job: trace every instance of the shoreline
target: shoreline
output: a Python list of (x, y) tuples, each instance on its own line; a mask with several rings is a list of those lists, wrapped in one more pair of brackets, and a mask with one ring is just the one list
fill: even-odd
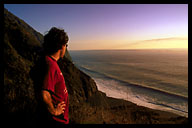
[[(121, 99), (135, 104), (139, 106), (141, 106), (152, 109), (157, 110), (168, 112), (170, 112), (174, 114), (188, 118), (188, 112), (185, 111), (181, 109), (175, 108), (174, 107), (169, 105), (156, 103), (149, 100), (147, 96), (136, 94), (135, 94), (130, 90), (122, 87), (123, 86), (116, 87), (116, 89), (108, 88), (100, 82), (96, 78), (92, 78), (96, 83), (96, 87), (97, 85), (98, 90), (106, 94), (107, 97), (115, 98), (117, 99)], [(121, 90), (125, 90), (129, 93), (125, 93), (125, 91), (119, 91)]]
[(173, 93), (171, 93), (167, 91), (156, 88), (145, 86), (142, 85), (129, 83), (125, 81), (110, 77), (111, 76), (107, 76), (104, 74), (100, 73), (96, 71), (91, 70), (81, 66), (79, 67), (77, 68), (79, 68), (83, 71), (90, 75), (91, 76), (89, 73), (89, 71), (92, 75), (92, 73), (95, 74), (96, 74), (103, 77), (104, 78), (109, 80), (113, 80), (118, 82), (126, 86), (126, 85), (131, 86), (137, 87), (143, 89), (145, 89), (153, 91), (164, 94), (169, 96), (173, 96), (184, 100), (188, 101), (188, 97), (171, 92)]

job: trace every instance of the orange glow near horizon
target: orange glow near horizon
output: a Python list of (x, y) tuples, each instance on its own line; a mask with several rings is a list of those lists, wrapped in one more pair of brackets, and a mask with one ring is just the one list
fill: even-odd
[[(161, 49), (178, 48), (187, 49), (188, 47), (188, 39), (186, 38), (161, 38), (163, 39), (158, 39), (146, 40), (136, 41), (116, 40), (86, 40), (78, 41), (78, 45), (75, 45), (76, 43), (71, 44), (71, 46), (69, 45), (69, 50), (96, 50), (119, 49)], [(74, 47), (72, 48), (74, 49), (70, 49), (70, 47)], [(79, 45), (80, 44), (82, 45)]]
[(160, 49), (175, 48), (188, 48), (188, 39), (184, 38), (169, 38), (165, 39), (158, 39), (148, 40), (142, 41), (135, 43), (129, 44), (123, 48), (128, 49)]

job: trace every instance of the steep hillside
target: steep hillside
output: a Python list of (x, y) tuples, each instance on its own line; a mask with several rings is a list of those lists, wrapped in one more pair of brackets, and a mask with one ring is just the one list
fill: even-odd
[[(36, 109), (37, 103), (34, 94), (34, 85), (29, 73), (31, 69), (40, 56), (42, 49), (43, 36), (28, 25), (22, 20), (12, 14), (5, 9), (4, 12), (4, 59), (4, 91), (3, 103), (4, 107), (5, 119), (11, 121), (15, 126), (16, 124), (20, 125), (22, 124), (27, 126), (29, 125), (36, 126)], [(68, 52), (67, 50), (66, 56), (58, 61), (60, 67), (65, 79), (69, 94), (69, 101), (70, 105), (69, 107), (70, 123), (95, 123), (93, 124), (102, 123), (109, 123), (113, 124), (118, 123), (126, 123), (131, 124), (140, 123), (144, 124), (157, 123), (187, 123), (188, 119), (171, 113), (154, 110), (139, 106), (127, 101), (106, 97), (106, 95), (98, 90), (96, 84), (93, 79), (84, 73), (80, 70), (73, 64)]]
[[(12, 14), (5, 9), (4, 10), (4, 65), (4, 93), (3, 102), (4, 108), (7, 113), (6, 114), (7, 120), (15, 120), (15, 122), (23, 121), (24, 122), (33, 122), (31, 118), (35, 118), (34, 114), (36, 110), (36, 104), (37, 106), (36, 100), (34, 96), (34, 91), (33, 82), (30, 77), (29, 73), (34, 64), (38, 59), (42, 51), (43, 35), (36, 31), (22, 20)], [(71, 58), (67, 49), (65, 57), (71, 62)]]

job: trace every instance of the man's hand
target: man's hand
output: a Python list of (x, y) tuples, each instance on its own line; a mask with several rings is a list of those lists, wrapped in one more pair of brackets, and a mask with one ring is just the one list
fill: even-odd
[(65, 101), (61, 102), (60, 102), (55, 109), (55, 116), (62, 115), (60, 114), (64, 113), (65, 108), (66, 104), (63, 102)]
[(57, 104), (57, 105), (55, 108), (52, 102), (51, 94), (47, 91), (45, 90), (43, 90), (42, 93), (43, 100), (47, 106), (48, 111), (53, 115), (55, 116), (62, 115), (60, 114), (64, 113), (65, 108), (66, 104), (65, 105), (64, 101), (61, 102)]

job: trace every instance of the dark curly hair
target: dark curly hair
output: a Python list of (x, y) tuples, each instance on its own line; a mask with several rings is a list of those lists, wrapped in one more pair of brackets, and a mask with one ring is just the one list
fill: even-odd
[(59, 29), (55, 27), (52, 27), (49, 31), (44, 37), (44, 41), (43, 45), (45, 53), (46, 54), (50, 55), (56, 52), (63, 47), (61, 46), (67, 44), (67, 43), (69, 39), (67, 33), (63, 30), (65, 29)]

